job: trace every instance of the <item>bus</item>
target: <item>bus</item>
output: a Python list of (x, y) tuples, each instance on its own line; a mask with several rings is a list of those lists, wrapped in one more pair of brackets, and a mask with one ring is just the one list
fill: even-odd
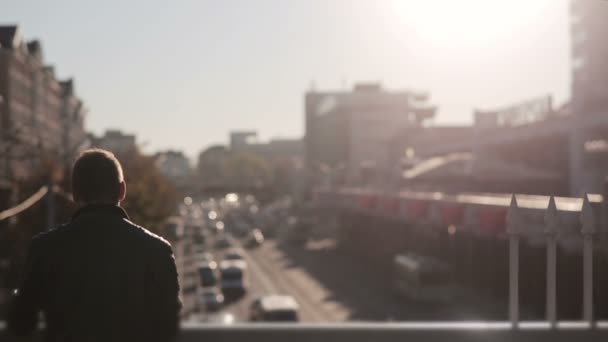
[(394, 257), (393, 272), (393, 287), (397, 294), (406, 298), (413, 300), (428, 302), (444, 302), (450, 299), (454, 294), (454, 288), (451, 279), (451, 274), (449, 266), (439, 260), (433, 258), (410, 253), (405, 254), (399, 254)]
[(220, 263), (220, 276), (221, 278), (220, 285), (222, 292), (226, 298), (237, 297), (245, 294), (248, 286), (247, 279), (246, 264), (244, 260), (225, 260)]

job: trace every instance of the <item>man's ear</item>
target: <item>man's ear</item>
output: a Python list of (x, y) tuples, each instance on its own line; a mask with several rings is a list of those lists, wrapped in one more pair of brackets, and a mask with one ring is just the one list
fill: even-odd
[(127, 182), (123, 181), (119, 184), (119, 203), (123, 201), (125, 201), (124, 200), (126, 196), (126, 183)]

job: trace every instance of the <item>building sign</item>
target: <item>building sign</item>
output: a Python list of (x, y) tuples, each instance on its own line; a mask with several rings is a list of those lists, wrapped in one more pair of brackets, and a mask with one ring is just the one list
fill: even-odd
[(548, 118), (553, 112), (551, 95), (544, 96), (532, 99), (513, 105), (501, 109), (490, 111), (476, 111), (475, 116), (475, 124), (479, 127), (513, 127), (525, 125), (535, 122), (542, 121)]

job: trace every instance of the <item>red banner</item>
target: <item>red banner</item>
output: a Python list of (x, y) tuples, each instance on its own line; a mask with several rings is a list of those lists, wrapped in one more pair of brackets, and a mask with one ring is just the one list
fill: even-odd
[(429, 206), (429, 202), (428, 201), (420, 200), (412, 200), (407, 202), (407, 217), (409, 218), (416, 219), (420, 219), (424, 218), (427, 214)]
[(506, 229), (506, 222), (507, 208), (488, 208), (480, 211), (479, 216), (479, 228), (482, 233), (487, 233), (494, 234), (503, 233)]
[(361, 208), (367, 210), (371, 210), (375, 209), (376, 205), (376, 200), (377, 202), (376, 196), (367, 194), (362, 194), (364, 195), (360, 195), (359, 203)]
[(381, 200), (381, 204), (380, 206), (383, 213), (387, 214), (394, 215), (398, 214), (399, 210), (399, 205), (400, 201), (398, 198), (392, 197), (386, 197)]
[(462, 224), (464, 220), (464, 216), (465, 208), (463, 205), (457, 204), (448, 204), (441, 207), (441, 215), (443, 224), (448, 225), (452, 224), (457, 225)]

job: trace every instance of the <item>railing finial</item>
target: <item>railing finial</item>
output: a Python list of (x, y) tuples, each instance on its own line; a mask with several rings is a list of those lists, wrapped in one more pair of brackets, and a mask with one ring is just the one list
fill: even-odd
[(507, 233), (514, 235), (518, 235), (521, 231), (521, 218), (520, 211), (515, 194), (513, 194), (511, 198), (510, 204), (506, 218), (507, 228)]
[(580, 222), (582, 224), (581, 231), (582, 235), (593, 234), (596, 232), (596, 228), (597, 223), (595, 215), (594, 210), (588, 198), (587, 193), (583, 197), (583, 203), (581, 211)]
[(544, 232), (548, 234), (555, 234), (558, 232), (560, 223), (559, 216), (555, 201), (555, 198), (551, 195), (548, 206), (544, 214)]

